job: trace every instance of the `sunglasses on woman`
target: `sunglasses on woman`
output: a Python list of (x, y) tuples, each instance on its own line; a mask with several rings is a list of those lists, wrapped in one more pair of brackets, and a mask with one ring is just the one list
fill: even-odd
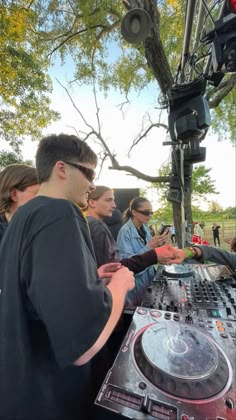
[(148, 216), (153, 215), (153, 211), (147, 210), (136, 210), (137, 212), (143, 214), (141, 215)]
[(73, 162), (71, 162), (64, 160), (64, 164), (65, 163), (78, 169), (78, 171), (79, 169), (91, 184), (94, 181), (95, 177), (95, 171), (92, 169)]

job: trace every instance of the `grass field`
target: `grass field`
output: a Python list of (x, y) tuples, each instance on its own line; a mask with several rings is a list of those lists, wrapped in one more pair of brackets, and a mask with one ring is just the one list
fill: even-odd
[[(203, 230), (204, 232), (204, 239), (208, 241), (210, 245), (214, 245), (212, 230), (212, 226), (214, 222), (215, 222), (221, 226), (220, 231), (220, 247), (227, 250), (230, 250), (230, 245), (224, 240), (229, 240), (236, 236), (236, 219), (230, 219), (226, 220), (210, 221), (205, 222), (205, 226)], [(151, 223), (154, 228), (157, 233), (161, 222)]]
[[(231, 220), (226, 220), (220, 221), (220, 219), (217, 223), (221, 226), (220, 231), (220, 245), (223, 249), (230, 250), (230, 246), (229, 244), (225, 242), (225, 240), (230, 239), (236, 236), (236, 220), (234, 219), (229, 219)], [(212, 228), (213, 222), (206, 222), (205, 224), (204, 231), (204, 235), (206, 240), (212, 245), (214, 245), (212, 230)]]

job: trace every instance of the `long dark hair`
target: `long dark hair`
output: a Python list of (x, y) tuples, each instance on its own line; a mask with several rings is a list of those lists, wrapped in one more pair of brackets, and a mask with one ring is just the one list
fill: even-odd
[(130, 201), (129, 206), (123, 213), (123, 223), (126, 223), (131, 217), (132, 219), (132, 211), (134, 210), (138, 211), (143, 203), (146, 202), (150, 203), (149, 202), (149, 200), (143, 197), (135, 197)]

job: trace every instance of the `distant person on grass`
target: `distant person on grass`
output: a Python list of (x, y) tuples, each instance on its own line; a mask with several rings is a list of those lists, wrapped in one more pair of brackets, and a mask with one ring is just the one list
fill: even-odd
[(220, 242), (219, 229), (222, 227), (216, 223), (214, 223), (212, 227), (213, 237), (215, 247), (216, 246), (220, 246)]

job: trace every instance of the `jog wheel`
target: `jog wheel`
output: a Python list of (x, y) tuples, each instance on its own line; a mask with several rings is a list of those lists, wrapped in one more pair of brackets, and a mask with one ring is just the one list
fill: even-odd
[(229, 366), (227, 362), (226, 357), (221, 350), (217, 347), (212, 339), (192, 326), (178, 324), (169, 320), (166, 324), (159, 323), (148, 326), (143, 332), (139, 334), (134, 344), (134, 357), (138, 368), (145, 377), (155, 386), (161, 390), (178, 398), (197, 400), (210, 398), (220, 393), (226, 387), (229, 377)]

